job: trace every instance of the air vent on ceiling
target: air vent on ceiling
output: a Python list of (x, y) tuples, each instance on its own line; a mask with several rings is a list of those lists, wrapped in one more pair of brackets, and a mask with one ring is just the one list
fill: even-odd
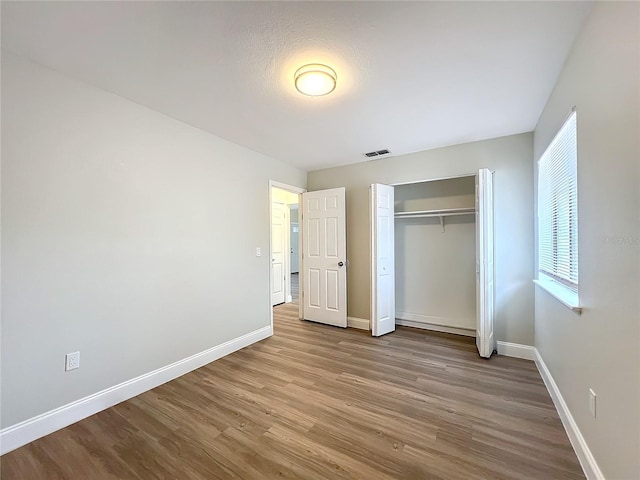
[(375, 151), (365, 153), (363, 154), (367, 157), (374, 157), (389, 154), (390, 152), (389, 150), (385, 149), (381, 150)]

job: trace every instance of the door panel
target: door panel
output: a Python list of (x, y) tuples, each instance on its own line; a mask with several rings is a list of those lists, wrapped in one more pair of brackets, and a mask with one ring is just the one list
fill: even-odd
[(320, 308), (321, 302), (320, 304), (321, 293), (320, 270), (314, 268), (310, 268), (307, 275), (308, 281), (308, 298), (309, 306), (312, 307)]
[(280, 304), (285, 302), (285, 283), (286, 233), (286, 217), (284, 204), (272, 203), (272, 239), (271, 246), (272, 250), (271, 254), (272, 266), (271, 270), (272, 278), (272, 305)]
[(370, 188), (370, 212), (372, 273), (371, 278), (371, 327), (373, 336), (379, 336), (395, 331), (395, 265), (394, 226), (394, 189), (390, 185), (374, 184)]
[(337, 235), (338, 233), (337, 220), (334, 216), (326, 219), (325, 223), (326, 239), (325, 246), (326, 244), (326, 258), (337, 258), (338, 254), (338, 239)]
[(494, 325), (494, 226), (493, 203), (493, 173), (487, 169), (481, 169), (477, 175), (476, 198), (476, 249), (477, 257), (476, 266), (477, 318), (476, 341), (479, 355), (488, 359), (495, 350)]
[[(390, 295), (382, 295), (378, 297), (378, 318), (383, 322), (390, 320), (394, 316), (391, 312), (391, 306)], [(385, 276), (379, 276), (378, 281), (378, 286), (379, 290), (383, 291), (387, 291), (394, 288), (391, 284), (393, 280), (389, 274)], [(395, 323), (395, 317), (394, 319), (394, 325)]]
[(310, 258), (312, 257), (319, 258), (320, 254), (320, 227), (318, 218), (310, 218), (307, 225), (308, 231), (306, 236), (308, 244), (308, 251), (307, 253)]
[(334, 271), (326, 271), (327, 281), (326, 280), (327, 289), (326, 306), (328, 310), (333, 310), (335, 311), (339, 309), (339, 279), (338, 272)]
[(345, 188), (303, 193), (302, 198), (302, 272), (303, 279), (301, 303), (303, 307), (303, 318), (309, 320), (342, 327), (347, 327), (346, 282), (346, 233)]
[(299, 229), (299, 225), (296, 223), (291, 223), (290, 242), (290, 266), (291, 273), (299, 273), (299, 242), (298, 244), (299, 237), (298, 233)]
[(273, 290), (274, 300), (278, 303), (282, 303), (284, 302), (277, 299), (284, 298), (284, 274), (281, 263), (274, 263), (272, 267), (273, 269)]

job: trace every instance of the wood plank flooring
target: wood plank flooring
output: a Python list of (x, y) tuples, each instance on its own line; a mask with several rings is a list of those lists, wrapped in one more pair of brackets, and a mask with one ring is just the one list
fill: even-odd
[(496, 356), (488, 360), (479, 359), (472, 339), (399, 327), (397, 332), (377, 339), (362, 331), (330, 327), (297, 320), (297, 304), (276, 307), (274, 336), (1, 457), (1, 480), (75, 479), (86, 480), (115, 479), (368, 479), (447, 479), (580, 479), (584, 477), (551, 401), (533, 362)]

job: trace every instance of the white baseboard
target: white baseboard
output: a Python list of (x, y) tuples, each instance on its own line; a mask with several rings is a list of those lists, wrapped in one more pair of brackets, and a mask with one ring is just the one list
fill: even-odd
[(606, 480), (600, 469), (576, 423), (553, 378), (537, 349), (535, 349), (535, 363), (551, 397), (571, 443), (581, 465), (587, 479), (590, 480)]
[(347, 317), (347, 325), (348, 327), (360, 329), (365, 330), (370, 330), (370, 323), (368, 319), (364, 319), (355, 317)]
[(535, 347), (527, 345), (513, 343), (501, 341), (497, 341), (497, 351), (499, 355), (501, 355), (523, 359), (530, 360), (536, 360), (536, 351)]
[(266, 326), (237, 338), (148, 373), (83, 398), (1, 430), (0, 435), (0, 454), (4, 454), (110, 407), (145, 392), (227, 355), (273, 335), (272, 326)]
[[(475, 337), (475, 317), (472, 321), (467, 319), (441, 317), (437, 316), (418, 314), (407, 312), (396, 312), (396, 324), (437, 331)], [(399, 323), (399, 321), (406, 322), (412, 322), (411, 324), (405, 323)]]
[(453, 327), (430, 323), (423, 320), (416, 320), (415, 317), (423, 317), (418, 315), (402, 313), (396, 313), (396, 325), (406, 326), (416, 328), (434, 331), (454, 334), (459, 335), (475, 337), (475, 329), (469, 329), (465, 328)]

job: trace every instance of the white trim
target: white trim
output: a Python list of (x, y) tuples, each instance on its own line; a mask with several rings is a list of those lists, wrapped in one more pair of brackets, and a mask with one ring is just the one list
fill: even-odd
[(454, 327), (448, 327), (440, 325), (436, 325), (422, 322), (418, 321), (402, 319), (397, 317), (396, 320), (396, 325), (404, 326), (421, 329), (440, 332), (473, 337), (475, 337), (476, 333), (475, 330), (470, 329), (466, 329)]
[(302, 187), (299, 187), (279, 182), (271, 180), (269, 180), (269, 186), (271, 187), (275, 187), (284, 190), (288, 191), (295, 194), (301, 194), (307, 192), (306, 188)]
[(347, 327), (365, 330), (370, 330), (370, 321), (367, 319), (360, 318), (354, 317), (347, 317)]
[[(475, 327), (470, 327), (458, 326), (465, 324), (464, 320), (458, 319), (451, 319), (435, 316), (411, 313), (407, 312), (396, 312), (396, 325), (400, 325), (454, 334), (468, 336), (476, 337), (476, 331)], [(443, 323), (445, 320), (447, 324)]]
[[(377, 269), (376, 264), (376, 244), (377, 232), (375, 231), (376, 225), (374, 221), (375, 209), (374, 205), (375, 199), (375, 193), (372, 185), (370, 185), (368, 189), (369, 231), (369, 247), (370, 277), (369, 281), (370, 297), (370, 315), (372, 320), (369, 324), (369, 329), (371, 329), (372, 335), (374, 335), (372, 322), (376, 320), (377, 300), (376, 273)], [(394, 295), (395, 293), (395, 284), (394, 286)], [(395, 236), (395, 229), (394, 231), (394, 238)]]
[(274, 331), (270, 325), (264, 327), (191, 356), (101, 391), (1, 430), (0, 435), (0, 454), (4, 454), (18, 448), (44, 436), (56, 431), (165, 383), (272, 335)]
[(537, 367), (554, 404), (571, 443), (584, 472), (587, 480), (606, 480), (600, 469), (576, 423), (560, 391), (538, 350), (536, 348), (535, 353), (535, 362)]
[(542, 289), (558, 300), (558, 301), (571, 310), (579, 315), (582, 313), (582, 308), (579, 304), (578, 299), (578, 294), (570, 291), (570, 290), (559, 283), (545, 277), (544, 279), (534, 279), (533, 282)]
[(529, 360), (536, 360), (536, 351), (535, 347), (527, 345), (501, 341), (497, 341), (497, 350), (498, 354), (511, 357)]
[(417, 180), (402, 182), (392, 183), (388, 185), (395, 187), (398, 186), (408, 185), (431, 182), (445, 180), (449, 180), (461, 178), (472, 177), (476, 177), (478, 174), (478, 172), (472, 172), (474, 173), (463, 174), (451, 176), (431, 178), (429, 179)]

